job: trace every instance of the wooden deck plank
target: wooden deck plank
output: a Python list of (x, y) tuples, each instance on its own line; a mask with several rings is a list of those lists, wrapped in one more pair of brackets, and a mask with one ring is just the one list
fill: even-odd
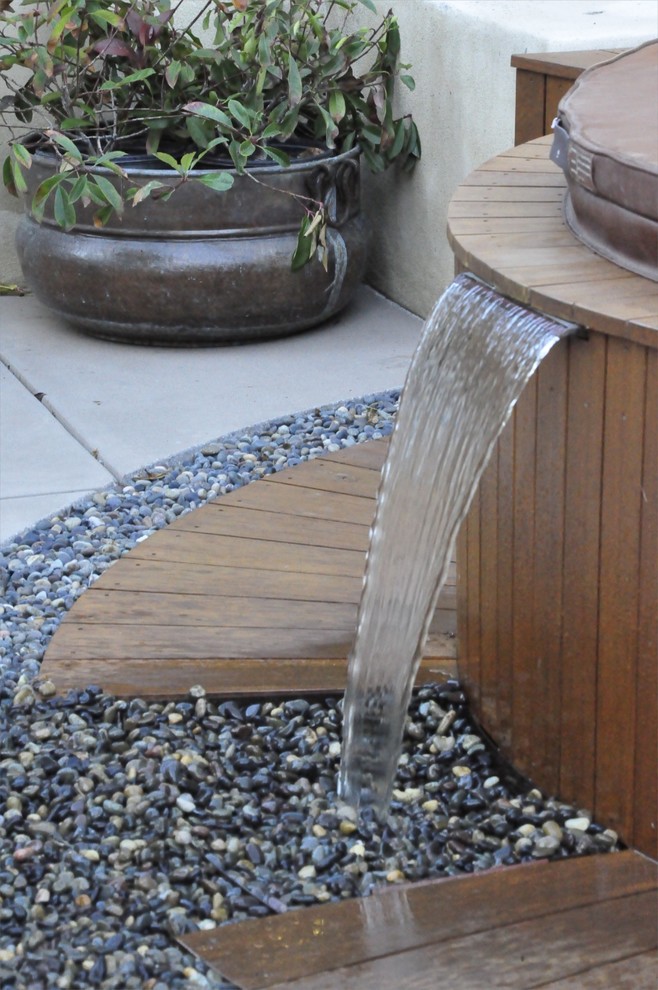
[(573, 976), (543, 985), (543, 990), (655, 990), (658, 980), (658, 950), (634, 955), (616, 962), (599, 966), (580, 972)]
[(120, 561), (121, 566), (114, 565), (106, 571), (89, 591), (110, 590), (138, 592), (168, 592), (175, 588), (184, 588), (188, 595), (211, 593), (218, 595), (233, 595), (246, 598), (257, 589), (260, 598), (284, 599), (359, 603), (362, 586), (362, 575), (356, 577), (325, 575), (318, 576), (311, 585), (306, 574), (295, 572), (266, 571), (255, 568), (242, 568), (215, 564), (179, 563), (173, 571), (170, 562), (135, 559), (129, 555)]
[[(117, 694), (140, 694), (147, 697), (176, 697), (201, 680), (210, 694), (252, 696), (270, 691), (294, 693), (344, 689), (347, 659), (354, 638), (369, 532), (375, 509), (375, 496), (388, 443), (376, 441), (310, 462), (233, 491), (157, 532), (116, 563), (77, 601), (50, 644), (42, 669), (62, 689), (94, 682)], [(432, 619), (421, 681), (455, 674), (455, 568), (454, 563)]]
[(379, 478), (379, 471), (354, 465), (343, 464), (339, 465), (322, 458), (317, 458), (304, 465), (303, 471), (293, 468), (267, 475), (262, 479), (265, 484), (282, 484), (312, 489), (316, 491), (335, 493), (365, 498), (371, 500), (375, 499)]
[(220, 535), (273, 541), (291, 544), (300, 544), (351, 550), (366, 551), (369, 544), (369, 524), (339, 523), (323, 519), (308, 520), (291, 513), (277, 513), (242, 505), (224, 504), (220, 498), (206, 507), (208, 511), (196, 511), (182, 517), (177, 525), (177, 531), (203, 533), (214, 536)]
[[(656, 932), (641, 900), (632, 911), (630, 898), (654, 897), (658, 882), (656, 865), (631, 852), (510, 867), (464, 877), (436, 880), (375, 892), (372, 897), (325, 905), (183, 936), (182, 943), (245, 990), (261, 990), (268, 987), (343, 987), (412, 988), (426, 958), (449, 957), (449, 966), (440, 961), (432, 971), (433, 982), (418, 985), (436, 988), (437, 972), (454, 987), (473, 986), (460, 982), (465, 960), (482, 964), (489, 956), (497, 966), (522, 969), (520, 959), (534, 951), (533, 965), (542, 949), (549, 952), (551, 927), (568, 946), (571, 964), (580, 950), (579, 970), (594, 940), (598, 959), (620, 958), (613, 953), (654, 949)], [(597, 924), (623, 912), (627, 914), (623, 933), (618, 934), (613, 952), (606, 948), (609, 932), (607, 923), (596, 936)], [(508, 985), (484, 978), (477, 988)], [(637, 925), (642, 929), (641, 939), (631, 934)], [(404, 957), (403, 972), (397, 969), (399, 957)], [(526, 990), (530, 983), (511, 983)]]
[[(269, 658), (255, 657), (212, 658), (207, 659), (182, 656), (168, 659), (158, 658), (157, 663), (141, 659), (116, 661), (65, 657), (57, 665), (57, 689), (64, 691), (92, 683), (106, 685), (118, 697), (146, 697), (152, 700), (173, 700), (185, 697), (191, 686), (203, 684), (209, 696), (221, 698), (244, 698), (344, 693), (348, 662), (346, 657)], [(456, 661), (445, 650), (445, 655), (427, 656), (421, 662), (416, 680), (417, 685), (435, 683), (457, 675)]]
[(375, 506), (374, 493), (372, 499), (351, 495), (308, 489), (303, 487), (283, 484), (266, 484), (258, 482), (232, 493), (232, 504), (243, 505), (275, 512), (289, 513), (294, 504), (294, 513), (301, 518), (318, 519), (369, 526), (373, 518)]
[(96, 624), (100, 622), (113, 625), (172, 626), (196, 626), (207, 623), (209, 618), (220, 611), (223, 627), (246, 628), (344, 629), (352, 631), (356, 625), (357, 605), (316, 601), (204, 595), (169, 592), (161, 593), (99, 590), (92, 588), (76, 604), (76, 621), (80, 624)]
[(658, 906), (658, 896), (653, 892), (627, 897), (623, 906), (613, 901), (555, 914), (492, 931), (422, 948), (323, 974), (315, 978), (281, 982), (271, 986), (271, 990), (344, 990), (346, 986), (367, 990), (436, 990), (438, 974), (449, 972), (454, 986), (462, 990), (480, 990), (484, 987), (504, 987), (508, 990), (530, 990), (544, 986), (547, 979), (554, 981), (581, 972), (584, 966), (592, 967), (618, 960), (630, 951), (639, 953), (654, 948), (656, 940), (653, 917)]
[(355, 444), (333, 452), (329, 455), (333, 463), (338, 464), (356, 465), (362, 468), (369, 468), (380, 472), (388, 453), (390, 438), (386, 437)]
[(190, 563), (208, 564), (214, 559), (237, 566), (266, 570), (293, 571), (309, 574), (323, 574), (342, 575), (354, 577), (362, 573), (364, 556), (361, 551), (282, 543), (276, 541), (244, 538), (218, 535), (211, 537), (204, 533), (192, 533), (168, 527), (155, 533), (146, 541), (137, 545), (132, 552), (134, 559), (151, 560), (166, 560), (173, 564)]

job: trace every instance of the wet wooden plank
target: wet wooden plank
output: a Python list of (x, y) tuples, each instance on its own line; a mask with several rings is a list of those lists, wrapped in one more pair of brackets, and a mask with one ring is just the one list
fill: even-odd
[(584, 970), (573, 976), (543, 985), (543, 990), (614, 990), (654, 990), (658, 984), (658, 951), (652, 951), (636, 955), (611, 963)]
[(504, 987), (508, 990), (528, 990), (545, 986), (547, 978), (552, 981), (580, 973), (584, 966), (592, 967), (614, 961), (631, 951), (635, 953), (655, 947), (655, 923), (649, 919), (658, 906), (658, 898), (654, 892), (627, 897), (620, 917), (620, 906), (615, 902), (606, 902), (496, 929), (492, 931), (422, 948), (323, 974), (314, 978), (273, 984), (271, 990), (342, 990), (347, 986), (358, 986), (360, 990), (395, 990), (403, 986), (408, 990), (436, 990), (439, 974), (450, 973), (453, 984), (461, 990), (480, 990), (484, 987)]
[[(448, 985), (462, 988), (469, 961), (480, 977), (487, 962), (508, 967), (519, 976), (524, 960), (537, 967), (539, 956), (552, 952), (551, 935), (564, 943), (571, 963), (580, 951), (580, 970), (588, 954), (610, 959), (623, 943), (627, 955), (633, 943), (642, 951), (655, 947), (655, 926), (649, 916), (640, 917), (657, 886), (656, 865), (633, 853), (616, 854), (511, 867), (469, 876), (432, 881), (377, 892), (368, 898), (330, 904), (184, 936), (179, 941), (245, 990), (261, 990), (268, 987), (366, 987), (381, 990), (416, 987), (414, 980), (424, 971), (434, 981), (417, 984), (435, 990), (439, 971)], [(613, 953), (607, 948), (610, 917), (625, 912), (624, 934), (617, 933)], [(506, 984), (483, 978), (477, 989)], [(636, 925), (643, 930), (640, 939), (631, 934)], [(531, 983), (514, 982), (509, 985), (526, 989)], [(632, 910), (631, 898), (640, 898)]]

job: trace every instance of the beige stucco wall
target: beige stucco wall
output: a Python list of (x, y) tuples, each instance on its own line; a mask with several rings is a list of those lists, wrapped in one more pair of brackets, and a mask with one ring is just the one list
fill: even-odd
[[(382, 292), (417, 313), (425, 316), (452, 275), (452, 257), (444, 234), (447, 205), (454, 188), (476, 165), (513, 144), (514, 98), (514, 72), (510, 67), (510, 56), (518, 52), (632, 46), (658, 34), (658, 0), (375, 0), (381, 16), (392, 7), (400, 21), (403, 60), (412, 63), (417, 88), (411, 93), (403, 89), (400, 95), (400, 111), (413, 113), (422, 135), (423, 159), (411, 178), (388, 173), (364, 182), (364, 204), (372, 218), (374, 229), (369, 281)], [(20, 272), (13, 245), (19, 206), (2, 188), (0, 192), (0, 283), (20, 281)], [(0, 157), (5, 158), (7, 135), (0, 130)], [(185, 11), (197, 9), (202, 0), (186, 0)], [(366, 21), (373, 18), (364, 7), (362, 17)]]

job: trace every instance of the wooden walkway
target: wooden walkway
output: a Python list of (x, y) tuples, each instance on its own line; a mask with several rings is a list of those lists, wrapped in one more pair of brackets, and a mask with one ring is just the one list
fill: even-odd
[[(42, 666), (42, 675), (51, 678), (60, 692), (94, 682), (113, 694), (158, 699), (182, 697), (193, 684), (202, 683), (209, 694), (223, 697), (343, 691), (347, 661), (353, 640), (365, 561), (381, 468), (388, 442), (372, 440), (261, 479), (189, 514), (139, 544), (113, 566), (76, 602), (53, 638)], [(419, 679), (421, 683), (455, 675), (455, 565), (438, 606)]]
[(655, 990), (658, 980), (658, 865), (632, 851), (502, 868), (477, 875), (401, 886), (366, 898), (297, 911), (184, 936), (179, 941), (244, 990), (435, 990), (486, 990), (503, 987), (507, 990)]

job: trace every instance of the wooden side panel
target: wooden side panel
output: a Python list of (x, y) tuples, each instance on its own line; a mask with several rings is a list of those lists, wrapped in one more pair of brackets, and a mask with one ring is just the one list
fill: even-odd
[(599, 821), (617, 829), (625, 841), (656, 857), (657, 666), (658, 548), (658, 415), (656, 391), (658, 351), (593, 332), (587, 340), (571, 338), (553, 349), (522, 396), (482, 482), (465, 528), (466, 586), (458, 588), (458, 602), (464, 601), (459, 667), (480, 720), (514, 764), (544, 789), (593, 812)]
[(626, 836), (632, 836), (634, 804), (634, 772), (636, 733), (636, 677), (637, 673), (640, 539), (642, 496), (643, 415), (645, 406), (646, 351), (638, 345), (609, 339), (606, 374), (606, 398), (601, 507), (601, 550), (597, 705), (596, 780), (595, 807), (600, 817)]
[(545, 788), (554, 794), (557, 790), (559, 778), (560, 741), (559, 726), (561, 679), (562, 583), (562, 565), (564, 541), (564, 478), (568, 343), (562, 342), (554, 347), (537, 371), (536, 442), (535, 467), (535, 513), (531, 615), (534, 631), (535, 694), (530, 706), (533, 715), (531, 776), (541, 780)]
[[(562, 614), (560, 736), (562, 741), (558, 790), (565, 800), (578, 802), (581, 807), (592, 808), (594, 804), (595, 770), (596, 680), (598, 635), (599, 547), (606, 338), (601, 335), (592, 334), (588, 340), (570, 340), (566, 459)], [(567, 740), (579, 739), (579, 746), (568, 745)]]
[(647, 353), (647, 376), (643, 476), (641, 498), (641, 528), (637, 676), (636, 711), (638, 730), (636, 737), (634, 826), (633, 843), (658, 860), (658, 760), (658, 616), (655, 609), (658, 598), (658, 349)]
[[(535, 693), (536, 673), (533, 603), (535, 599), (533, 550), (535, 542), (536, 508), (536, 426), (537, 382), (536, 375), (528, 384), (515, 409), (515, 450), (513, 488), (514, 508), (514, 571), (512, 585), (512, 718), (511, 735), (515, 758), (524, 772), (530, 773), (533, 767), (533, 759), (537, 751), (534, 738), (535, 708), (539, 702)], [(518, 661), (527, 654), (527, 661), (523, 664)]]
[(500, 727), (499, 741), (501, 746), (507, 748), (511, 743), (512, 708), (513, 702), (513, 671), (512, 660), (513, 626), (512, 600), (513, 590), (513, 555), (514, 533), (513, 491), (515, 428), (516, 420), (513, 416), (500, 438), (497, 449), (497, 467), (498, 475), (496, 512), (498, 521), (497, 584), (496, 647), (497, 721)]
[(516, 75), (516, 106), (515, 129), (515, 146), (544, 135), (546, 76), (542, 73), (517, 68)]
[(574, 81), (551, 76), (546, 77), (546, 92), (544, 114), (544, 125), (543, 134), (550, 134), (552, 129), (552, 123), (557, 114), (559, 102), (572, 86)]

